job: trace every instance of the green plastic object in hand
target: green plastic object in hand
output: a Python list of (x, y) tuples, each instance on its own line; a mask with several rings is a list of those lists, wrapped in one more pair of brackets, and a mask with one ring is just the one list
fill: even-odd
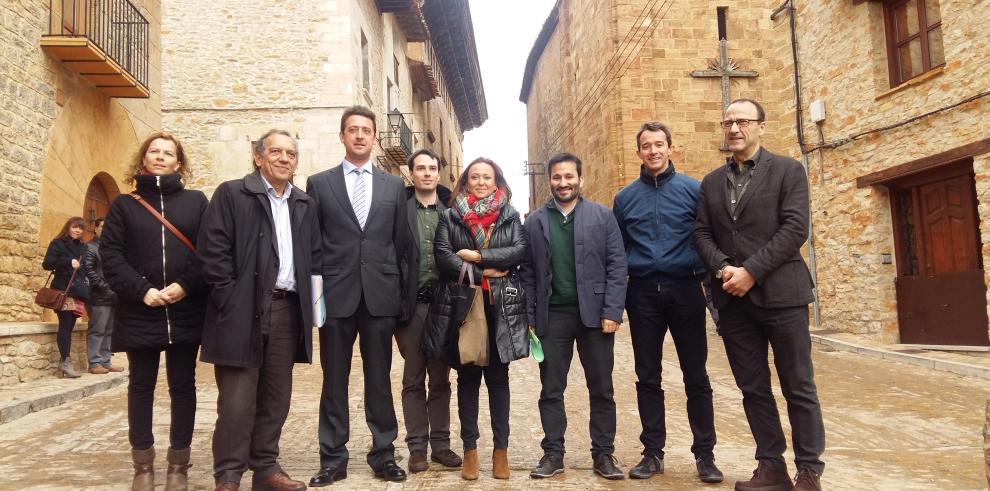
[(536, 362), (541, 363), (544, 361), (544, 354), (542, 349), (542, 345), (539, 339), (533, 330), (529, 330), (529, 336), (530, 350), (532, 356)]

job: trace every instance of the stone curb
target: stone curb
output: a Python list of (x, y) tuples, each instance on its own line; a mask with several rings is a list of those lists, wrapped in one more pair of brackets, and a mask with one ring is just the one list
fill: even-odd
[(981, 378), (990, 380), (990, 367), (981, 366), (933, 358), (920, 355), (899, 352), (877, 348), (869, 347), (812, 333), (812, 342), (831, 347), (835, 350), (855, 353), (870, 357), (901, 362), (965, 376)]
[(68, 387), (59, 391), (42, 393), (21, 398), (0, 401), (0, 425), (5, 424), (34, 412), (72, 402), (110, 389), (124, 384), (128, 379), (127, 372), (108, 374), (99, 378), (83, 377), (89, 379), (77, 386)]

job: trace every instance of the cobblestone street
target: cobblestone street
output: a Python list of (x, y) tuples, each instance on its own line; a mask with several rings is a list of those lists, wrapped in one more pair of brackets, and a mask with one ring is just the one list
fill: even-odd
[[(952, 490), (959, 489), (985, 489), (981, 433), (989, 389), (986, 380), (964, 377), (900, 363), (873, 359), (815, 346), (817, 382), (824, 410), (827, 438), (824, 489)], [(753, 444), (719, 338), (711, 334), (709, 369), (714, 391), (718, 440), (715, 459), (727, 476), (722, 485), (702, 485), (696, 478), (676, 356), (668, 335), (664, 364), (668, 431), (666, 473), (647, 481), (607, 482), (592, 475), (587, 430), (588, 404), (579, 362), (575, 356), (567, 399), (569, 422), (565, 473), (547, 481), (533, 482), (527, 475), (541, 455), (539, 444), (542, 434), (537, 408), (539, 382), (537, 365), (530, 359), (511, 364), (512, 413), (509, 457), (513, 475), (509, 482), (491, 479), (491, 436), (482, 423), (482, 478), (472, 484), (461, 480), (457, 470), (441, 470), (435, 463), (429, 471), (411, 476), (405, 483), (387, 484), (375, 479), (364, 461), (371, 437), (364, 422), (359, 359), (355, 352), (351, 381), (351, 460), (348, 479), (328, 489), (508, 489), (524, 487), (558, 489), (731, 489), (735, 479), (747, 479), (754, 467)], [(0, 489), (128, 489), (131, 473), (127, 440), (126, 386), (120, 386), (82, 400), (32, 414), (0, 427)], [(281, 462), (292, 477), (306, 481), (317, 469), (317, 413), (321, 380), (319, 365), (297, 365), (292, 408), (282, 439)], [(616, 457), (625, 471), (639, 460), (640, 444), (631, 346), (625, 324), (616, 343), (615, 387), (619, 416)], [(216, 394), (211, 365), (199, 365), (199, 409), (194, 440), (191, 480), (194, 489), (212, 489), (210, 444), (215, 415)], [(164, 481), (168, 399), (163, 374), (159, 382), (155, 426), (159, 488)], [(397, 457), (404, 469), (407, 456), (399, 399), (402, 360), (395, 351), (392, 368), (393, 392), (400, 424)], [(456, 407), (452, 419), (453, 448), (460, 450)], [(482, 401), (481, 422), (487, 421), (487, 401)], [(242, 489), (249, 488), (251, 474), (247, 474)]]

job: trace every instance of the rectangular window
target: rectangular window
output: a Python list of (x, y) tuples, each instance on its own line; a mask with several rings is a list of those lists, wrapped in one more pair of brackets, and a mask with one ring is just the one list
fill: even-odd
[(394, 65), (394, 74), (393, 74), (396, 86), (398, 87), (400, 85), (399, 80), (400, 80), (399, 75), (399, 68), (400, 68), (398, 59), (395, 57), (393, 57)]
[(727, 39), (727, 13), (728, 7), (717, 7), (717, 18), (718, 40)]
[(362, 87), (370, 93), (371, 89), (370, 82), (370, 61), (368, 41), (364, 33), (361, 31), (361, 45), (362, 67)]
[(938, 0), (887, 0), (884, 4), (885, 27), (887, 39), (889, 72), (892, 87), (899, 85), (915, 77), (945, 64), (944, 51), (942, 42), (941, 19)]
[(387, 79), (387, 100), (386, 109), (391, 110), (395, 108), (393, 98), (393, 85), (391, 80)]

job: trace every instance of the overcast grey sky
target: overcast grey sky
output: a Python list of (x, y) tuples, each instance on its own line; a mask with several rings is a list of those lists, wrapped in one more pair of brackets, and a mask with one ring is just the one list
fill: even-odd
[(527, 151), (526, 107), (519, 100), (522, 78), (527, 58), (540, 29), (554, 4), (554, 0), (469, 0), (486, 97), (489, 118), (481, 127), (465, 133), (463, 145), (465, 164), (480, 156), (491, 158), (503, 168), (513, 193), (512, 205), (522, 213), (528, 211), (528, 180), (523, 172)]

